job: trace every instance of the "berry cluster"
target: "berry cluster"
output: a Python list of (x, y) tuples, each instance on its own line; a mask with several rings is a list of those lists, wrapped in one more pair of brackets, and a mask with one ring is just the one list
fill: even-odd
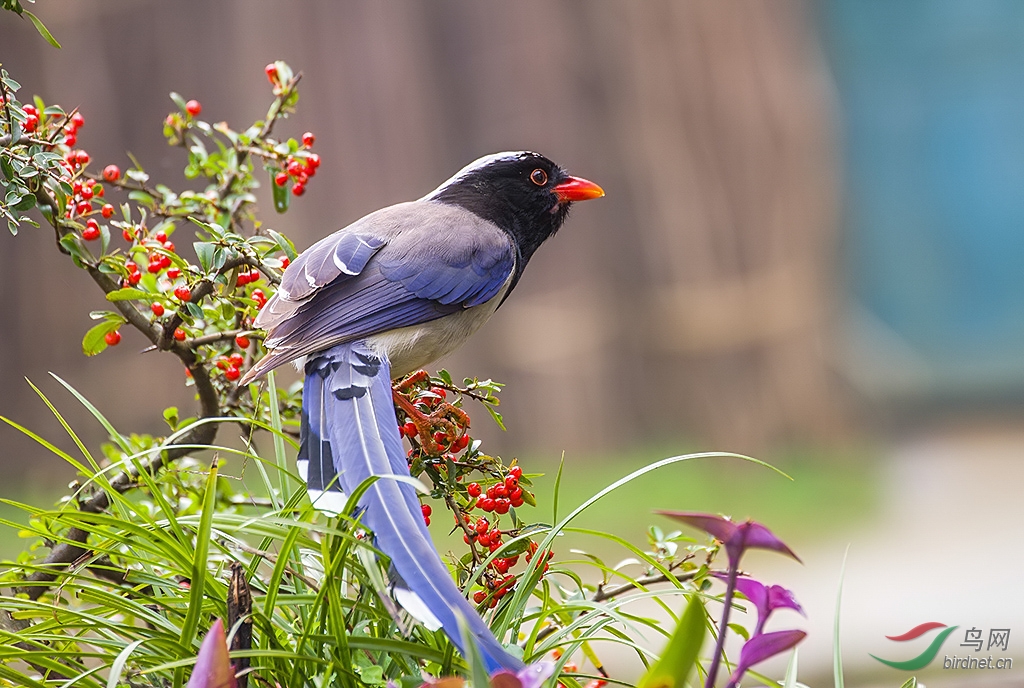
[(287, 156), (283, 163), (283, 169), (279, 169), (274, 175), (274, 183), (281, 188), (293, 180), (291, 191), (293, 195), (300, 196), (304, 194), (307, 183), (316, 173), (321, 163), (320, 157), (317, 153), (307, 152), (315, 142), (315, 136), (309, 132), (302, 134), (302, 142), (303, 150)]
[[(433, 497), (443, 499), (453, 512), (457, 527), (463, 531), (463, 540), (470, 548), (474, 566), (490, 558), (481, 580), (481, 588), (472, 594), (474, 602), (494, 608), (501, 598), (514, 589), (516, 577), (511, 571), (523, 555), (528, 564), (537, 553), (538, 543), (521, 537), (524, 527), (514, 510), (534, 501), (533, 496), (524, 486), (529, 484), (520, 466), (514, 463), (506, 469), (497, 458), (482, 454), (469, 434), (470, 417), (461, 407), (464, 395), (474, 396), (470, 390), (457, 387), (446, 378), (430, 378), (426, 372), (420, 370), (394, 386), (400, 434), (409, 441), (408, 463), (412, 476), (428, 475), (434, 487)], [(431, 507), (424, 504), (423, 511), (426, 522), (430, 523)], [(503, 529), (499, 521), (504, 517), (512, 519), (511, 526)], [(553, 554), (547, 551), (542, 569), (547, 570), (547, 561)], [(472, 514), (477, 510), (491, 516)], [(516, 541), (506, 544), (504, 536)], [(457, 396), (449, 402), (449, 393)]]

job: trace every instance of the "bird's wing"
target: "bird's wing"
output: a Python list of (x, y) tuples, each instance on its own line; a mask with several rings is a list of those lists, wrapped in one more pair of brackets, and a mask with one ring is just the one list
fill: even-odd
[(266, 346), (270, 352), (246, 375), (246, 382), (285, 362), (346, 341), (433, 320), (462, 309), (480, 305), (497, 296), (515, 266), (515, 250), (510, 238), (494, 225), (465, 210), (433, 201), (418, 201), (385, 208), (366, 217), (315, 244), (288, 266), (278, 293), (263, 307), (254, 325), (267, 330)]

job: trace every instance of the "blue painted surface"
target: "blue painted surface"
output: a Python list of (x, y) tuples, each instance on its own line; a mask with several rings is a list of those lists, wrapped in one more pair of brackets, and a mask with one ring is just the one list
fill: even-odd
[(845, 264), (852, 296), (877, 321), (884, 324), (928, 364), (935, 387), (1024, 388), (1024, 3), (1017, 0), (833, 0), (820, 6), (824, 40), (840, 97), (846, 177)]

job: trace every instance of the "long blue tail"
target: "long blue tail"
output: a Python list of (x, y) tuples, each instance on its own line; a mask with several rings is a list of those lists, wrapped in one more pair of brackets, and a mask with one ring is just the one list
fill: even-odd
[[(299, 469), (304, 475), (315, 506), (339, 513), (344, 505), (343, 493), (351, 494), (369, 476), (410, 475), (394, 409), (388, 360), (377, 357), (362, 340), (339, 345), (310, 357), (306, 364)], [(376, 481), (361, 497), (362, 521), (374, 533), (377, 547), (389, 556), (398, 578), (394, 595), (408, 611), (435, 631), (440, 626), (465, 657), (465, 649), (456, 615), (457, 609), (483, 657), (490, 674), (501, 669), (520, 671), (525, 665), (505, 650), (455, 584), (433, 545), (414, 489), (410, 484), (385, 478)]]

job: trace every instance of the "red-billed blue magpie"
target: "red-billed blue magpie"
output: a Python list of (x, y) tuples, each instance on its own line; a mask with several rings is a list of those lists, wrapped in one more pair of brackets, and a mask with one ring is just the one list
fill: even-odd
[[(242, 385), (286, 362), (304, 359), (305, 378), (298, 467), (316, 507), (340, 512), (344, 497), (370, 476), (410, 475), (392, 399), (391, 382), (454, 350), (495, 312), (515, 287), (535, 250), (561, 227), (572, 203), (605, 195), (600, 186), (573, 176), (545, 157), (533, 152), (506, 152), (479, 158), (421, 200), (393, 205), (370, 214), (314, 244), (294, 260), (284, 272), (280, 288), (259, 313), (254, 326), (265, 329), (267, 354), (241, 380)], [(361, 498), (362, 522), (373, 532), (378, 548), (390, 557), (395, 576), (394, 596), (410, 613), (433, 630), (442, 627), (453, 643), (464, 653), (457, 614), (462, 616), (490, 671), (523, 669), (522, 662), (508, 653), (461, 594), (431, 542), (414, 488), (406, 482), (379, 478)]]

